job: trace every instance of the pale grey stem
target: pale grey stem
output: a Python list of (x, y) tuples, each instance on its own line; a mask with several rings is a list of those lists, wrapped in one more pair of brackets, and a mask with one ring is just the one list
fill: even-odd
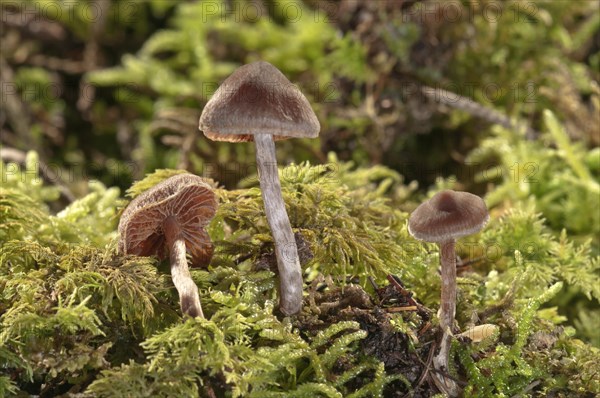
[(256, 156), (259, 174), (261, 190), (267, 219), (273, 236), (280, 280), (280, 310), (287, 315), (292, 315), (299, 312), (302, 306), (302, 299), (303, 283), (301, 269), (295, 239), (285, 207), (281, 192), (281, 187), (277, 167), (274, 141), (270, 134), (256, 134), (254, 138), (256, 147)]
[(456, 297), (457, 293), (456, 282), (456, 265), (455, 240), (453, 239), (439, 244), (440, 248), (441, 274), (442, 283), (441, 288), (441, 300), (440, 325), (443, 330), (452, 329), (454, 322), (456, 307)]
[(199, 296), (198, 289), (191, 277), (188, 267), (186, 255), (186, 248), (181, 229), (175, 217), (170, 216), (165, 219), (163, 224), (163, 228), (165, 236), (170, 253), (170, 263), (172, 279), (180, 298), (180, 304), (183, 315), (187, 314), (193, 317), (204, 317)]
[[(440, 325), (443, 333), (438, 354), (434, 357), (433, 361), (435, 369), (443, 372), (448, 373), (449, 353), (451, 345), (452, 331), (455, 316), (457, 287), (456, 289), (456, 265), (455, 240), (453, 239), (439, 243), (440, 250), (441, 272), (441, 304), (439, 313)], [(441, 374), (435, 374), (434, 379), (435, 383), (440, 389), (451, 397), (456, 397), (459, 393), (459, 389), (454, 381), (445, 377)]]

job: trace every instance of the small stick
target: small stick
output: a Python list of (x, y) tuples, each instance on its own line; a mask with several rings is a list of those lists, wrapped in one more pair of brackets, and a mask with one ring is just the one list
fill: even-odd
[(368, 280), (373, 287), (376, 292), (379, 290), (379, 287), (372, 276), (368, 276)]
[(402, 312), (409, 311), (415, 311), (417, 310), (417, 306), (408, 306), (404, 307), (396, 307), (386, 308), (386, 311), (392, 313)]
[(387, 277), (388, 281), (403, 295), (406, 296), (409, 302), (412, 306), (419, 306), (419, 305), (412, 297), (412, 292), (411, 292), (404, 288), (400, 282), (393, 275), (389, 274)]

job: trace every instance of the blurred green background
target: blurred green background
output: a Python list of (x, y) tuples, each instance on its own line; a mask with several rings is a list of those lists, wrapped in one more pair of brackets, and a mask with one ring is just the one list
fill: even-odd
[[(38, 151), (42, 162), (59, 175), (77, 195), (86, 187), (77, 183), (92, 178), (124, 188), (155, 168), (176, 167), (215, 177), (227, 187), (234, 187), (254, 161), (251, 145), (217, 144), (204, 139), (196, 125), (203, 106), (222, 80), (240, 65), (260, 59), (271, 62), (300, 87), (312, 103), (322, 125), (320, 140), (281, 142), (278, 147), (282, 164), (302, 161), (325, 162), (327, 153), (333, 150), (341, 160), (353, 160), (359, 165), (385, 164), (426, 188), (438, 177), (456, 176), (465, 188), (483, 193), (488, 189), (473, 177), (479, 172), (502, 161), (501, 147), (469, 163), (466, 156), (492, 135), (491, 126), (500, 119), (524, 124), (527, 139), (544, 140), (543, 109), (551, 109), (565, 126), (570, 137), (585, 149), (597, 147), (600, 142), (598, 127), (599, 23), (598, 3), (594, 1), (373, 1), (144, 1), (5, 1), (2, 5), (2, 148)], [(427, 95), (422, 87), (449, 90)], [(462, 99), (474, 100), (482, 108), (474, 108)], [(519, 160), (537, 162), (535, 158)]]

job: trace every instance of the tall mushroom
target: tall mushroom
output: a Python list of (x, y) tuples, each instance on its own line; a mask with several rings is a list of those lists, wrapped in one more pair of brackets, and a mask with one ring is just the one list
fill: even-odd
[(217, 207), (216, 197), (211, 188), (201, 177), (189, 174), (179, 174), (166, 179), (132, 200), (122, 214), (119, 224), (119, 253), (143, 256), (157, 255), (162, 260), (169, 254), (173, 282), (179, 294), (182, 313), (193, 317), (204, 316), (202, 310), (197, 287), (191, 278), (185, 253), (190, 253), (192, 266), (203, 266), (208, 264), (212, 258), (213, 248), (209, 235), (203, 229), (214, 215)]
[(282, 196), (278, 173), (274, 141), (290, 138), (314, 138), (318, 136), (320, 125), (307, 99), (277, 68), (266, 62), (260, 61), (240, 67), (224, 81), (205, 107), (200, 118), (199, 127), (209, 139), (217, 141), (237, 142), (254, 141), (262, 195), (268, 222), (273, 236), (280, 280), (280, 310), (287, 315), (291, 315), (301, 311), (303, 280), (295, 240)]
[[(441, 290), (441, 305), (439, 313), (440, 325), (443, 332), (439, 353), (434, 357), (434, 365), (437, 370), (444, 371), (448, 370), (449, 353), (456, 307), (456, 264), (455, 243), (457, 238), (469, 235), (478, 232), (487, 222), (489, 217), (485, 202), (477, 196), (466, 192), (458, 192), (450, 190), (445, 190), (438, 193), (415, 209), (409, 219), (408, 228), (411, 235), (420, 240), (438, 243), (440, 250), (441, 272), (442, 285)], [(439, 387), (444, 389), (449, 395), (454, 396), (458, 394), (456, 385), (453, 381), (439, 375), (434, 379)]]

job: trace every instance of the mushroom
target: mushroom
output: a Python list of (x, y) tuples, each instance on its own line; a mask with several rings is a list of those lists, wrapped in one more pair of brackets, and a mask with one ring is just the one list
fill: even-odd
[(206, 105), (199, 120), (199, 127), (209, 139), (217, 141), (237, 142), (254, 141), (256, 148), (256, 157), (259, 175), (259, 182), (264, 203), (266, 216), (273, 236), (280, 280), (280, 309), (286, 316), (299, 312), (302, 306), (302, 293), (303, 287), (302, 274), (295, 240), (282, 196), (277, 164), (274, 141), (290, 138), (314, 138), (318, 136), (320, 125), (307, 99), (277, 68), (266, 62), (260, 61), (242, 66), (232, 73), (221, 85)]
[[(448, 371), (448, 361), (456, 304), (456, 264), (455, 243), (457, 238), (475, 233), (482, 229), (489, 219), (489, 215), (484, 201), (478, 196), (465, 192), (458, 192), (450, 190), (445, 190), (438, 193), (415, 209), (409, 218), (408, 227), (409, 233), (417, 239), (425, 241), (438, 243), (440, 250), (441, 272), (442, 283), (441, 290), (441, 305), (439, 313), (440, 325), (443, 332), (439, 354), (434, 357), (434, 365), (437, 370)], [(438, 387), (443, 386), (451, 396), (457, 395), (457, 387), (453, 381), (442, 376), (438, 375), (435, 379)]]
[(186, 253), (190, 254), (192, 266), (205, 266), (210, 262), (213, 252), (213, 246), (209, 236), (203, 228), (215, 214), (217, 206), (216, 198), (210, 186), (200, 177), (189, 174), (178, 174), (161, 182), (132, 200), (122, 214), (119, 224), (119, 253), (143, 256), (157, 255), (159, 259), (164, 259), (169, 254), (173, 282), (179, 294), (182, 313), (195, 317), (204, 317), (202, 310), (197, 287), (191, 277), (188, 267)]

